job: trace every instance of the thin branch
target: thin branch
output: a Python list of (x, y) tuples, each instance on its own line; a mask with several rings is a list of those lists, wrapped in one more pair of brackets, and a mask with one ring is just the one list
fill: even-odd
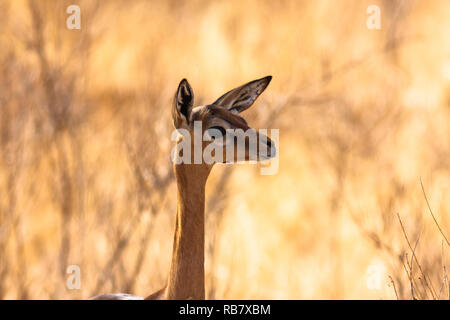
[(425, 192), (424, 188), (421, 177), (420, 180), (420, 182), (423, 194), (426, 201), (427, 206), (432, 217), (435, 223), (441, 234), (445, 240), (448, 246), (450, 246), (450, 243), (442, 230), (439, 225), (439, 224), (436, 219), (431, 208)]
[(391, 276), (389, 276), (391, 282), (396, 296), (396, 299), (399, 300), (399, 298), (396, 288), (395, 283)]
[[(420, 239), (420, 234), (421, 236), (422, 231), (421, 231), (418, 236), (413, 250), (410, 265), (410, 273), (412, 278), (413, 276), (413, 265), (414, 261), (413, 258), (415, 254), (416, 249)], [(413, 299), (415, 299), (414, 291), (414, 287), (412, 281), (411, 284), (411, 291)]]
[(426, 287), (428, 287), (433, 297), (433, 299), (436, 299), (436, 294), (431, 282), (429, 283), (425, 274), (422, 269), (420, 264), (415, 254), (410, 242), (403, 224), (400, 216), (398, 212), (397, 215), (403, 234), (406, 240), (409, 247), (412, 252), (413, 257), (417, 264), (420, 271), (423, 276), (424, 284), (425, 282)]
[(448, 270), (444, 270), (445, 272), (445, 274), (440, 288), (439, 293), (437, 298), (440, 299), (443, 289), (444, 288), (447, 281), (448, 276), (447, 271)]

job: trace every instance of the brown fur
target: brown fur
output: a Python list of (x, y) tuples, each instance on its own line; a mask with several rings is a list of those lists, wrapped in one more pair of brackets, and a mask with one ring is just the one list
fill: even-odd
[[(199, 164), (182, 164), (173, 165), (177, 184), (177, 209), (175, 230), (171, 265), (167, 285), (145, 298), (149, 300), (170, 299), (205, 299), (204, 259), (205, 219), (204, 213), (205, 201), (205, 188), (207, 179), (213, 166), (205, 163)], [(226, 122), (235, 129), (247, 130), (249, 127), (243, 118), (235, 114), (230, 110), (241, 111), (247, 109), (266, 87), (270, 81), (270, 76), (254, 81), (230, 91), (217, 100), (214, 104), (203, 107), (197, 112), (192, 112), (193, 100), (193, 91), (186, 79), (182, 80), (175, 95), (172, 111), (173, 121), (176, 128), (184, 128), (192, 131), (192, 122), (201, 120), (204, 131), (210, 126), (213, 120), (219, 119)], [(95, 299), (122, 299), (128, 295), (119, 294), (96, 296)], [(191, 139), (191, 154), (194, 158), (194, 144)], [(203, 142), (203, 149), (211, 142)], [(246, 159), (248, 156), (248, 150), (246, 150)]]

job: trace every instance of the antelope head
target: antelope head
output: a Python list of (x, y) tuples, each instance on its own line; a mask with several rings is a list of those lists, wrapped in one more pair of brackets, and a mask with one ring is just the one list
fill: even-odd
[(172, 113), (174, 125), (180, 135), (178, 139), (174, 159), (176, 163), (180, 163), (182, 157), (184, 162), (205, 165), (209, 167), (216, 163), (227, 163), (249, 161), (258, 161), (267, 160), (275, 156), (276, 152), (275, 146), (271, 139), (249, 127), (245, 119), (239, 114), (249, 108), (268, 85), (272, 77), (268, 76), (263, 78), (249, 82), (224, 94), (211, 104), (194, 107), (194, 94), (192, 88), (186, 79), (181, 80), (174, 98)]

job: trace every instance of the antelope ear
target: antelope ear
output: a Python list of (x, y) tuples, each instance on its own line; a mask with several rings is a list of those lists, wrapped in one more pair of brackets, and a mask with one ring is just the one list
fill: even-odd
[(174, 125), (176, 129), (189, 126), (189, 119), (192, 108), (193, 107), (194, 95), (193, 91), (190, 85), (186, 79), (182, 79), (180, 83), (176, 92), (173, 103), (172, 114)]
[(270, 82), (273, 76), (268, 76), (263, 78), (255, 80), (243, 85), (228, 92), (223, 95), (212, 104), (218, 105), (223, 107), (231, 111), (239, 113), (249, 108), (262, 92), (263, 92)]

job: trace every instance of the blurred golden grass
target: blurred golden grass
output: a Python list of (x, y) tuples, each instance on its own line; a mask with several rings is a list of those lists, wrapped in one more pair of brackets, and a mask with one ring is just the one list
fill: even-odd
[[(414, 245), (420, 235), (414, 254), (436, 292), (442, 287), (440, 298), (449, 298), (448, 266), (450, 253), (428, 210), (420, 185), (421, 177), (433, 212), (444, 233), (450, 234), (450, 140), (450, 42), (448, 37), (450, 5), (442, 1), (257, 1), (251, 0), (229, 1), (76, 1), (82, 9), (82, 28), (79, 32), (65, 29), (65, 9), (72, 1), (3, 1), (0, 5), (0, 69), (0, 289), (0, 298), (86, 298), (97, 293), (129, 291), (144, 296), (163, 286), (169, 268), (175, 208), (175, 187), (169, 159), (172, 126), (170, 116), (171, 97), (180, 79), (186, 76), (193, 86), (197, 105), (211, 102), (229, 88), (268, 74), (275, 76), (267, 91), (245, 115), (252, 127), (280, 128), (280, 170), (275, 176), (260, 176), (256, 165), (216, 166), (207, 185), (207, 298), (275, 298), (396, 299), (391, 277), (399, 298), (433, 298), (432, 290), (425, 287), (416, 261), (410, 266), (411, 253), (396, 215), (400, 214), (408, 237)], [(381, 6), (382, 30), (376, 31), (366, 29), (366, 7), (372, 3)], [(68, 264), (80, 265), (82, 273), (81, 290), (67, 290), (65, 269)], [(368, 285), (372, 265), (380, 270), (381, 285), (373, 290)]]

